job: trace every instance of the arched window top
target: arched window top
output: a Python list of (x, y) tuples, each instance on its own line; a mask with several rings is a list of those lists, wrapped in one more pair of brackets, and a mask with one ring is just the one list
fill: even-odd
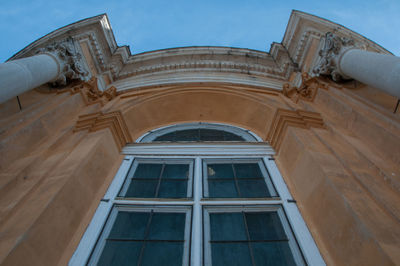
[(136, 141), (139, 142), (202, 142), (207, 141), (230, 142), (239, 141), (254, 142), (261, 141), (261, 139), (250, 131), (240, 128), (227, 125), (207, 123), (189, 123), (183, 124), (174, 125), (158, 129), (147, 133)]

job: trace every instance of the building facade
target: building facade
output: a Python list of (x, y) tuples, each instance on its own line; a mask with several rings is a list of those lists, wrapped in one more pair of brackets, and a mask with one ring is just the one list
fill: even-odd
[(140, 265), (236, 265), (294, 265), (396, 265), (400, 260), (400, 107), (400, 59), (370, 40), (338, 24), (298, 11), (293, 10), (282, 42), (272, 44), (269, 52), (227, 47), (186, 47), (161, 50), (132, 55), (128, 47), (117, 45), (107, 15), (101, 15), (83, 20), (57, 30), (32, 43), (0, 66), (0, 205), (0, 265), (65, 265), (134, 263)]

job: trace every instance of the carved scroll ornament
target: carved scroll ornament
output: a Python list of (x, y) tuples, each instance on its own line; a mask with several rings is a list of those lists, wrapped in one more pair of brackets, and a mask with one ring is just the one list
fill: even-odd
[(60, 73), (56, 80), (50, 84), (55, 87), (64, 86), (70, 81), (77, 80), (86, 81), (89, 75), (89, 73), (84, 65), (82, 56), (79, 52), (78, 45), (72, 38), (69, 38), (60, 42), (55, 42), (45, 47), (38, 50), (37, 53), (43, 53), (52, 55), (58, 61), (61, 68)]
[(297, 103), (300, 99), (302, 100), (309, 101), (313, 101), (319, 88), (327, 89), (328, 85), (320, 81), (319, 81), (317, 77), (310, 77), (308, 73), (305, 72), (301, 74), (302, 82), (300, 86), (298, 87), (293, 86), (288, 83), (283, 84), (283, 93), (286, 97), (290, 98), (293, 102)]
[(340, 57), (345, 51), (354, 47), (355, 47), (354, 41), (348, 38), (338, 36), (331, 32), (327, 32), (324, 38), (324, 46), (319, 52), (320, 59), (313, 71), (316, 75), (330, 75), (334, 81), (339, 81), (345, 79), (352, 79), (342, 73), (341, 73), (338, 65)]

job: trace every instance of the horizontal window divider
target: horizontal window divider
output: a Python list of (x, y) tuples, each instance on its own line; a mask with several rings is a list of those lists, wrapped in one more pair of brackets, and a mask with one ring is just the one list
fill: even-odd
[(212, 199), (214, 200), (203, 200), (199, 203), (202, 205), (243, 205), (241, 206), (250, 205), (272, 205), (281, 204), (284, 202), (281, 200), (275, 200), (277, 199), (271, 200), (255, 200), (251, 199), (235, 200), (225, 200), (227, 199), (222, 200), (218, 200)]
[(199, 143), (142, 143), (130, 144), (123, 149), (122, 153), (132, 155), (194, 155), (218, 155), (231, 157), (233, 153), (234, 155), (259, 156), (270, 156), (275, 154), (275, 153), (269, 144), (265, 142), (256, 142), (252, 143), (244, 142), (239, 142), (234, 144), (230, 143), (213, 142), (207, 143), (201, 142)]
[[(188, 178), (161, 178), (161, 181), (169, 180), (172, 181), (187, 181), (190, 179)], [(157, 181), (160, 179), (158, 178), (131, 178), (132, 180), (147, 181)]]
[(272, 239), (268, 240), (211, 240), (208, 242), (213, 243), (250, 243), (248, 242), (253, 243), (272, 242), (286, 242), (290, 240), (288, 239)]
[(235, 180), (239, 181), (252, 180), (264, 180), (264, 178), (262, 177), (247, 178), (243, 178), (238, 177), (238, 178), (234, 179), (236, 178), (208, 178), (208, 181), (228, 181)]
[(136, 200), (126, 199), (117, 199), (113, 201), (114, 204), (139, 205), (192, 205), (195, 203), (192, 201), (178, 199), (170, 200), (172, 199), (164, 200), (154, 200), (156, 199), (142, 200), (144, 199), (139, 200), (135, 199)]
[(170, 240), (152, 239), (109, 239), (109, 238), (105, 240), (107, 241), (118, 242), (168, 242), (179, 243), (183, 243), (186, 241), (184, 240)]

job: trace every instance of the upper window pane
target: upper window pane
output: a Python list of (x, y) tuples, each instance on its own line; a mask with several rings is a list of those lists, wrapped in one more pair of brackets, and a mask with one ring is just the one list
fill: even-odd
[(163, 160), (159, 161), (155, 160), (152, 161), (139, 159), (134, 162), (129, 172), (119, 195), (120, 197), (133, 198), (187, 198), (191, 197), (192, 191), (192, 161)]
[(205, 184), (204, 191), (204, 197), (213, 198), (265, 198), (276, 197), (277, 195), (267, 171), (260, 159), (250, 160), (205, 160), (203, 164), (205, 174), (203, 179)]

